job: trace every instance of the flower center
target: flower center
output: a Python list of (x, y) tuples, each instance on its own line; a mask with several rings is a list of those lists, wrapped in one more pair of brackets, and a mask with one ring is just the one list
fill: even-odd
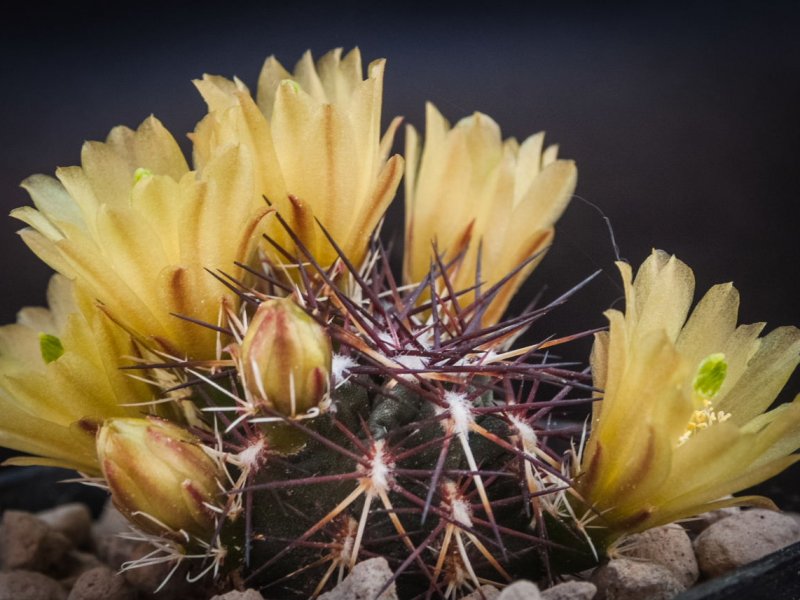
[(731, 415), (722, 411), (716, 411), (711, 400), (717, 396), (726, 378), (728, 366), (723, 353), (714, 353), (703, 359), (698, 367), (693, 383), (693, 399), (697, 408), (692, 414), (685, 431), (678, 441), (678, 446), (682, 445), (694, 434), (716, 423), (728, 420)]

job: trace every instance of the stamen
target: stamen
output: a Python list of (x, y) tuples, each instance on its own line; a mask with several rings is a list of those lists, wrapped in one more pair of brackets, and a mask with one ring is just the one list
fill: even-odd
[(694, 411), (685, 432), (679, 439), (678, 446), (683, 445), (692, 435), (709, 427), (715, 424), (727, 421), (732, 415), (723, 411), (715, 411), (713, 406), (710, 400), (704, 400), (702, 409)]

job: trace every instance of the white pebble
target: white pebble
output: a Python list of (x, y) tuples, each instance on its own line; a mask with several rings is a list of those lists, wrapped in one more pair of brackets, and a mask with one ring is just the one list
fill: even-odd
[(760, 509), (751, 509), (726, 518), (710, 526), (695, 540), (694, 547), (701, 572), (708, 577), (716, 577), (756, 560), (800, 540), (800, 524), (790, 516), (777, 512)]
[(664, 566), (646, 561), (621, 558), (612, 560), (597, 570), (593, 577), (593, 581), (599, 590), (594, 600), (669, 600), (686, 589), (672, 572)]
[(697, 580), (699, 576), (699, 569), (690, 538), (684, 529), (678, 525), (667, 525), (648, 530), (642, 533), (630, 536), (625, 540), (623, 553), (626, 558), (644, 559), (661, 565), (669, 569), (686, 589), (692, 586)]
[(504, 589), (497, 598), (497, 600), (541, 600), (542, 597), (538, 587), (534, 583), (524, 580), (515, 582)]

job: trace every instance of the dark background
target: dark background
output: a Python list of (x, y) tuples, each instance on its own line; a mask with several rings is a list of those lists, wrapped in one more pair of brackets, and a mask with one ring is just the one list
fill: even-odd
[[(528, 4), (525, 10), (500, 1), (481, 6), (404, 3), (380, 4), (326, 3), (325, 7), (300, 3), (128, 3), (111, 9), (106, 1), (43, 9), (32, 3), (18, 3), (4, 9), (0, 82), (0, 200), (4, 213), (30, 201), (17, 184), (28, 175), (78, 163), (81, 142), (101, 138), (116, 124), (135, 126), (153, 112), (181, 140), (203, 114), (205, 106), (189, 81), (205, 72), (240, 77), (253, 87), (265, 56), (273, 53), (289, 68), (308, 47), (318, 56), (332, 47), (359, 45), (366, 60), (388, 57), (384, 109), (385, 122), (397, 113), (422, 128), (424, 101), (431, 100), (453, 121), (480, 109), (498, 120), (505, 134), (522, 138), (543, 128), (579, 166), (578, 195), (601, 208), (610, 220), (622, 256), (637, 266), (654, 246), (673, 252), (695, 269), (699, 291), (717, 282), (733, 280), (742, 292), (741, 321), (800, 325), (798, 305), (798, 192), (800, 188), (800, 11), (794, 3), (595, 3)], [(585, 292), (532, 332), (535, 337), (570, 333), (605, 324), (600, 312), (621, 297), (608, 229), (596, 209), (575, 200), (559, 224), (555, 247), (521, 294), (523, 300), (546, 285), (551, 298), (597, 269), (605, 271)], [(43, 303), (48, 272), (13, 234), (20, 225), (8, 218), (0, 221), (0, 269), (4, 279), (0, 322), (10, 322), (21, 305)], [(391, 213), (387, 231), (400, 231), (400, 202)], [(585, 360), (588, 342), (565, 352), (570, 359)], [(783, 396), (787, 399), (800, 391), (800, 378), (796, 374)]]

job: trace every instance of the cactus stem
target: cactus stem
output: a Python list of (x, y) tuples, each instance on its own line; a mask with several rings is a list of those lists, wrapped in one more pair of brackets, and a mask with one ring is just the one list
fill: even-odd
[(320, 579), (310, 596), (312, 600), (319, 596), (334, 572), (338, 569), (338, 580), (340, 584), (344, 577), (346, 564), (352, 551), (353, 541), (357, 526), (356, 521), (351, 517), (345, 516), (341, 524), (336, 527), (333, 541), (328, 543), (316, 543), (306, 542), (310, 546), (320, 547), (331, 550), (318, 560), (300, 567), (267, 585), (266, 588), (274, 587), (305, 572), (313, 570), (330, 561), (330, 564)]
[[(441, 533), (445, 526), (445, 521), (440, 521), (427, 537), (408, 555), (398, 568), (394, 569), (393, 576), (386, 582), (376, 595), (379, 598), (404, 571), (410, 566), (412, 562), (421, 562), (421, 554), (425, 549), (429, 548), (432, 543)], [(432, 575), (429, 576), (430, 588), (431, 591), (435, 590), (441, 592), (437, 578)]]
[(362, 495), (366, 490), (365, 483), (360, 483), (349, 495), (304, 533), (270, 558), (248, 575), (244, 582), (247, 583), (257, 576), (285, 555), (301, 542), (305, 541), (328, 524), (346, 509)]

